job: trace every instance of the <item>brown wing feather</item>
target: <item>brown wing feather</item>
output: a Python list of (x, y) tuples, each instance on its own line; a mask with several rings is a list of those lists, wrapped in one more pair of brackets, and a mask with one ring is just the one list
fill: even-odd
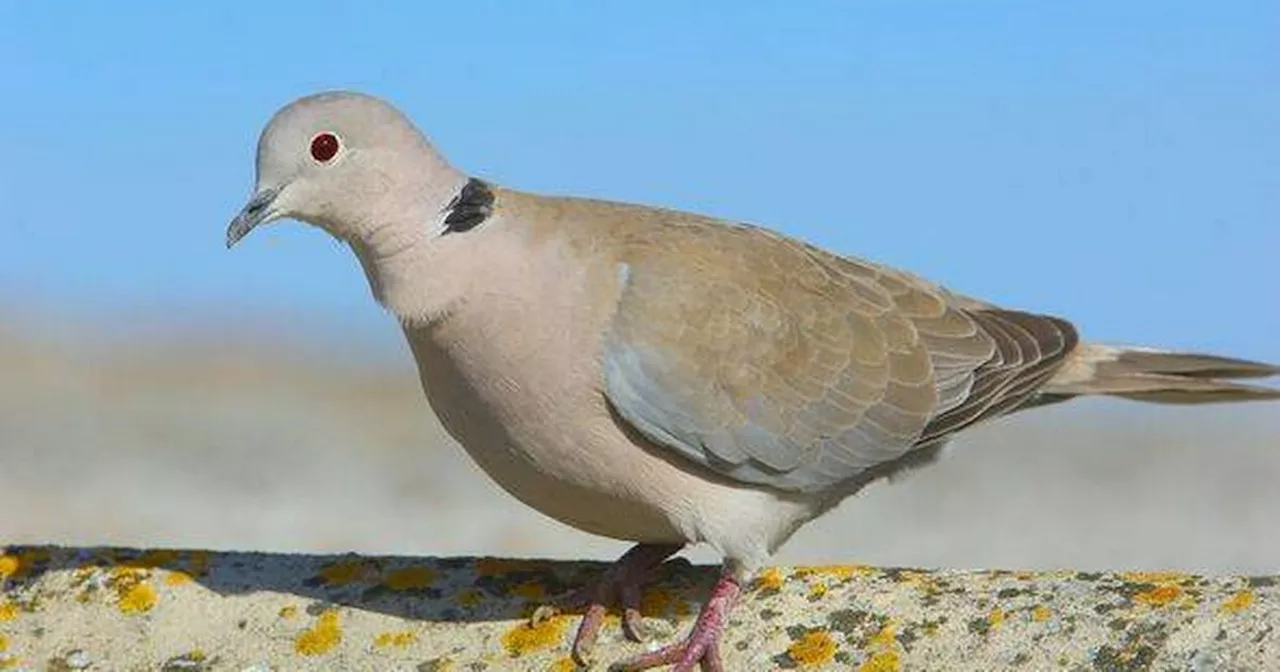
[(973, 311), (968, 313), (995, 344), (995, 353), (972, 373), (973, 382), (971, 390), (961, 403), (934, 418), (925, 428), (919, 441), (924, 444), (954, 433), (966, 427), (1011, 411), (1025, 404), (1055, 372), (1078, 342), (1077, 330), (1068, 322), (1058, 318), (1013, 311), (993, 309)]

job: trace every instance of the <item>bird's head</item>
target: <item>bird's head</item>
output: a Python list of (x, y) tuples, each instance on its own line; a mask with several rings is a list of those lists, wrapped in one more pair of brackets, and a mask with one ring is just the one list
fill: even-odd
[(325, 92), (296, 100), (276, 112), (262, 132), (257, 145), (256, 182), (251, 199), (229, 225), (225, 237), (229, 248), (261, 224), (286, 217), (316, 225), (340, 239), (358, 244), (387, 222), (387, 213), (416, 205), (410, 201), (430, 198), (433, 192), (455, 189), (457, 177), (408, 118), (388, 103), (370, 96), (347, 92)]

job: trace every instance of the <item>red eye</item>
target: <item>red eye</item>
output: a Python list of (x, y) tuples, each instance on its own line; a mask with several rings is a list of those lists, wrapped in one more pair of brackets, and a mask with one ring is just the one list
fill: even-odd
[(317, 161), (323, 163), (330, 161), (337, 153), (339, 149), (339, 140), (333, 133), (324, 132), (317, 135), (312, 139), (310, 147), (310, 152), (313, 158)]

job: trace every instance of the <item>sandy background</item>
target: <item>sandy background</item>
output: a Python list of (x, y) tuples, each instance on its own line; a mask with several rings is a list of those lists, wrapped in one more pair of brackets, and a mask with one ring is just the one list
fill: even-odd
[[(356, 551), (368, 553), (467, 554), (612, 558), (626, 545), (577, 532), (540, 516), (497, 490), (440, 430), (418, 388), (412, 364), (389, 323), (384, 336), (355, 355), (299, 335), (221, 326), (180, 333), (118, 333), (103, 344), (88, 327), (25, 323), (0, 327), (0, 543), (117, 544), (283, 551)], [(1255, 573), (1280, 572), (1280, 404), (1208, 408), (1153, 407), (1103, 400), (1034, 411), (968, 432), (943, 463), (893, 484), (877, 484), (799, 533), (780, 555), (779, 562), (861, 562), (919, 566), (1111, 569), (1133, 568)], [(704, 551), (691, 553), (697, 561), (714, 559)]]

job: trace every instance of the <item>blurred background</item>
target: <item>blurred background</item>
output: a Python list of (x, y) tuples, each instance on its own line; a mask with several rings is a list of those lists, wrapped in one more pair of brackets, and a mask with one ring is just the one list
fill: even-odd
[[(353, 257), (322, 234), (293, 223), (273, 224), (230, 253), (223, 249), (224, 226), (249, 194), (256, 135), (272, 113), (292, 98), (322, 89), (353, 88), (388, 97), (411, 115), (460, 168), (513, 187), (658, 204), (760, 223), (833, 249), (905, 267), (962, 291), (1006, 304), (1072, 317), (1093, 340), (1146, 343), (1280, 362), (1280, 51), (1280, 4), (1261, 0), (1035, 3), (815, 2), (788, 8), (772, 3), (366, 3), (309, 1), (271, 3), (5, 3), (0, 15), (0, 543), (122, 544), (286, 551), (613, 557), (626, 547), (549, 522), (497, 490), (442, 433), (425, 403), (397, 327), (374, 304)], [(1280, 406), (1188, 408), (1091, 401), (1030, 412), (967, 432), (943, 464), (867, 491), (800, 532), (779, 558), (784, 562), (862, 562), (920, 566), (1277, 572), (1280, 568)]]

